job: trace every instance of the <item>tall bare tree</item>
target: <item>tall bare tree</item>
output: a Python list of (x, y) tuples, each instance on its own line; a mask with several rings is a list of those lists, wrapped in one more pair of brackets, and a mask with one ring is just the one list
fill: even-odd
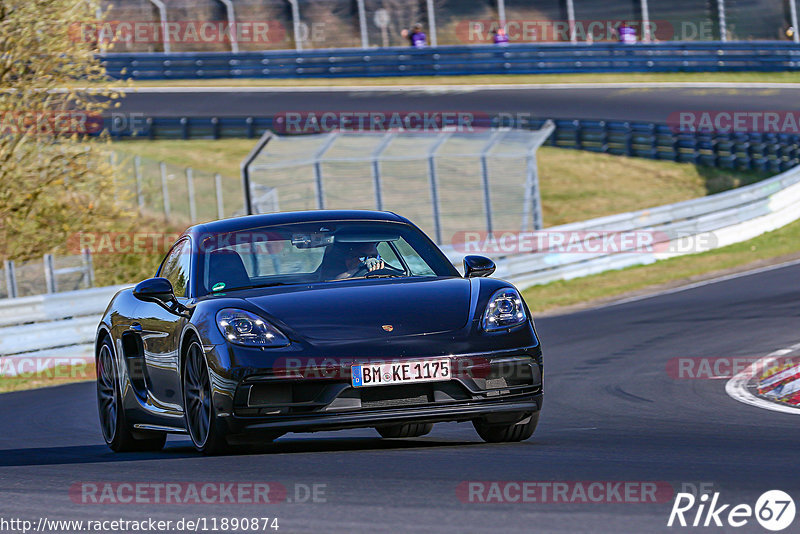
[(0, 259), (27, 259), (49, 251), (62, 248), (68, 237), (75, 232), (90, 229), (109, 229), (119, 220), (121, 212), (114, 200), (113, 173), (105, 155), (107, 135), (91, 135), (99, 128), (98, 118), (122, 93), (108, 80), (97, 55), (99, 51), (97, 41), (92, 38), (92, 21), (98, 13), (97, 3), (84, 0), (0, 0)]

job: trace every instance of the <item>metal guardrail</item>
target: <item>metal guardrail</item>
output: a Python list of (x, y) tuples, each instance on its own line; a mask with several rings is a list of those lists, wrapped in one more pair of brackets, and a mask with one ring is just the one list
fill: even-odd
[[(617, 121), (573, 120), (556, 120), (556, 131), (549, 141), (550, 146), (585, 150), (612, 154), (689, 163), (729, 169), (765, 171), (775, 173), (790, 169), (800, 163), (800, 136), (793, 134), (759, 133), (681, 132), (675, 130), (673, 126), (665, 124)], [(531, 121), (532, 128), (540, 121)]]
[[(706, 251), (747, 240), (800, 219), (800, 168), (796, 168), (764, 181), (710, 196), (658, 207), (549, 228), (547, 232), (576, 233), (583, 235), (590, 231), (601, 231), (615, 234), (646, 230), (659, 237), (654, 243), (654, 251), (638, 251), (634, 248), (617, 253), (601, 252), (595, 254), (579, 253), (572, 254), (547, 250), (531, 254), (517, 254), (497, 259), (497, 277), (506, 278), (523, 287), (585, 276), (611, 270), (652, 263), (658, 260), (685, 254)], [(455, 263), (460, 262), (465, 254), (450, 249), (447, 256)], [(689, 239), (691, 246), (687, 251), (680, 248)]]
[(721, 71), (784, 71), (800, 69), (800, 46), (794, 43), (777, 41), (709, 42), (686, 41), (680, 42), (621, 44), (616, 43), (574, 44), (515, 44), (507, 46), (485, 45), (428, 47), (424, 48), (396, 47), (369, 49), (329, 49), (298, 51), (283, 50), (254, 52), (110, 53), (103, 56), (107, 71), (112, 77), (140, 79), (279, 78), (406, 76), (581, 73), (602, 72), (698, 72)]
[(109, 286), (52, 294), (47, 294), (0, 300), (0, 328), (39, 322), (60, 320), (61, 319), (100, 314), (105, 310), (112, 296), (118, 291), (128, 286)]
[[(552, 146), (629, 156), (692, 163), (715, 167), (777, 173), (800, 164), (800, 136), (795, 134), (751, 133), (676, 132), (671, 125), (644, 122), (562, 119), (554, 121), (556, 129), (546, 144)], [(110, 117), (105, 120), (105, 128), (116, 138), (135, 136), (151, 139), (214, 139), (238, 137), (257, 138), (273, 128), (273, 117), (182, 117), (178, 118), (150, 117), (138, 122), (142, 126), (132, 129), (128, 126), (117, 128)], [(486, 118), (485, 127), (514, 126), (529, 129), (540, 129), (548, 119), (531, 119), (514, 124), (503, 117)]]
[(113, 117), (104, 117), (103, 122), (104, 127), (114, 138), (122, 138), (135, 136), (139, 138), (154, 139), (210, 139), (233, 138), (258, 138), (267, 130), (272, 128), (274, 120), (270, 117), (136, 117), (135, 126), (131, 126), (130, 122), (126, 121), (122, 125)]
[(98, 325), (98, 317), (102, 310), (98, 314), (61, 321), (55, 321), (43, 322), (20, 326), (6, 327), (0, 329), (0, 355), (10, 355), (84, 344), (93, 341)]
[(104, 311), (115, 293), (127, 286), (113, 286), (0, 300), (0, 356), (17, 362), (4, 366), (3, 376), (16, 374), (14, 370), (26, 363), (28, 371), (41, 370), (52, 367), (60, 362), (74, 364), (93, 361), (93, 345), (99, 317)]

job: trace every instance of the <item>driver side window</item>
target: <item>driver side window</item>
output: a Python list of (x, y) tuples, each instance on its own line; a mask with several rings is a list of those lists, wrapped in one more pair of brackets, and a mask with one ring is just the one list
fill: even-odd
[(387, 242), (382, 242), (378, 244), (377, 249), (378, 253), (385, 264), (395, 269), (403, 270), (403, 266), (394, 251), (391, 247)]
[(173, 287), (176, 297), (185, 297), (187, 293), (191, 261), (191, 245), (189, 239), (185, 239), (174, 246), (165, 260), (159, 272), (160, 276), (168, 279)]

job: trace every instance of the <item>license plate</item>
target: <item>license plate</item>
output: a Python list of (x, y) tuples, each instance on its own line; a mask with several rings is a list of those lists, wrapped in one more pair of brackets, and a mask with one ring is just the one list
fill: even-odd
[(450, 380), (450, 359), (445, 359), (414, 361), (353, 365), (351, 369), (352, 387), (363, 387), (389, 385), (403, 383), (412, 383)]

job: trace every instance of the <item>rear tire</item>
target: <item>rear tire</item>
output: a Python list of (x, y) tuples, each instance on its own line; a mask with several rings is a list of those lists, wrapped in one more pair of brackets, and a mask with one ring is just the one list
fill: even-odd
[(220, 424), (217, 416), (212, 397), (210, 376), (203, 349), (197, 340), (192, 340), (187, 349), (182, 379), (185, 423), (188, 432), (196, 449), (206, 455), (218, 455), (226, 452), (230, 449), (226, 439), (226, 433)]
[(164, 447), (166, 439), (166, 433), (153, 433), (144, 438), (135, 436), (126, 421), (124, 409), (122, 405), (116, 361), (114, 356), (113, 345), (109, 337), (105, 336), (103, 340), (96, 360), (97, 378), (97, 394), (98, 410), (102, 432), (105, 442), (114, 452), (159, 451)]
[(433, 428), (433, 423), (408, 423), (406, 424), (392, 425), (376, 427), (376, 429), (383, 438), (398, 438), (419, 437), (427, 434), (431, 432)]
[(539, 418), (539, 412), (535, 412), (521, 421), (513, 424), (489, 424), (482, 420), (474, 420), (473, 424), (478, 434), (484, 441), (492, 443), (509, 442), (518, 442), (526, 440), (532, 436), (537, 426)]

